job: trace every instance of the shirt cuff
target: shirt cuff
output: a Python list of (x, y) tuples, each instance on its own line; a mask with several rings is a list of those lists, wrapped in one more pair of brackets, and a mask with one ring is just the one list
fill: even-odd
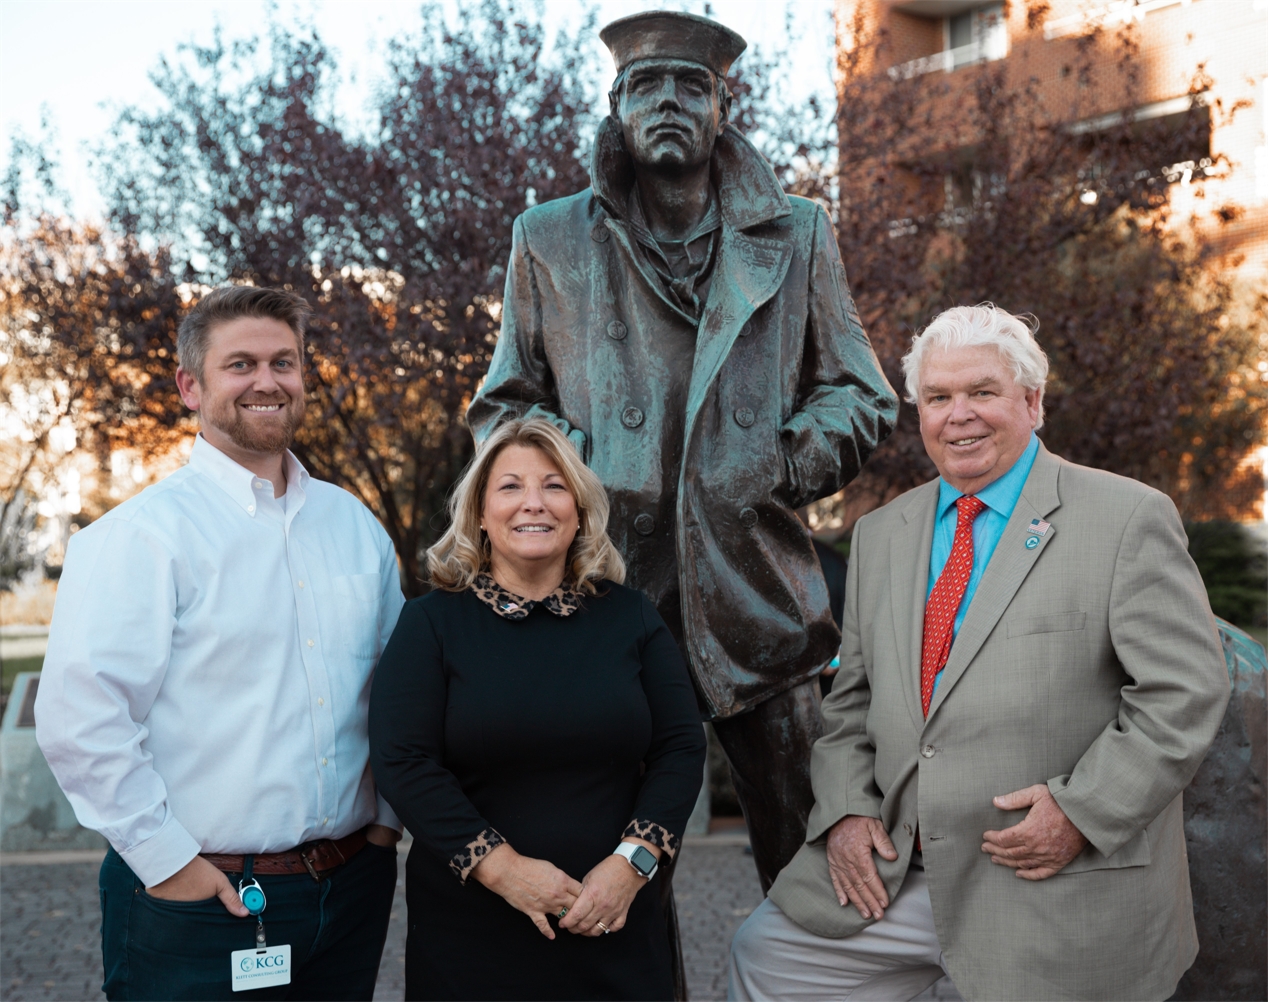
[(449, 860), (449, 865), (451, 870), (464, 884), (475, 867), (490, 851), (507, 841), (493, 828), (488, 827)]
[(201, 851), (201, 846), (174, 818), (170, 818), (154, 835), (126, 851), (117, 844), (113, 846), (124, 861), (147, 888), (162, 882), (172, 876), (195, 858)]
[(635, 819), (630, 823), (622, 834), (622, 838), (633, 837), (642, 839), (658, 847), (672, 860), (680, 845), (680, 839), (667, 829), (657, 823), (640, 819)]
[(373, 824), (384, 826), (395, 830), (399, 835), (403, 830), (403, 825), (393, 810), (380, 794), (376, 793), (376, 815)]

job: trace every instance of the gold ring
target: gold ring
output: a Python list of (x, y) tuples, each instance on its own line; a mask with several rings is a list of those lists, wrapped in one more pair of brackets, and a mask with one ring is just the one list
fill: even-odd
[(599, 928), (603, 930), (604, 934), (610, 933), (610, 930), (603, 922), (599, 921), (595, 923)]

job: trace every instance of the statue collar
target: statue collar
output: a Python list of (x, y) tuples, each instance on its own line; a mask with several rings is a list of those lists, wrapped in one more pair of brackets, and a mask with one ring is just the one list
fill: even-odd
[[(791, 207), (768, 162), (737, 129), (729, 124), (716, 142), (713, 157), (713, 183), (718, 195), (724, 228), (742, 230), (791, 214)], [(608, 116), (602, 120), (596, 136), (591, 165), (592, 188), (602, 207), (616, 219), (625, 220), (628, 194), (634, 183), (634, 170), (616, 123)]]

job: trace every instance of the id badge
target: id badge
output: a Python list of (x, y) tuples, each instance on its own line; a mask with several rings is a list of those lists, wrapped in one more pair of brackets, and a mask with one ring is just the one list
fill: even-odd
[(232, 991), (236, 992), (291, 984), (291, 948), (289, 944), (261, 949), (248, 949), (231, 952)]

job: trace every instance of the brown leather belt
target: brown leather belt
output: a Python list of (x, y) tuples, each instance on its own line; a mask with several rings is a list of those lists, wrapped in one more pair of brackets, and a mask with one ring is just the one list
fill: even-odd
[[(351, 860), (366, 844), (366, 828), (338, 840), (325, 839), (309, 842), (285, 852), (253, 855), (253, 873), (258, 874), (298, 874), (307, 873), (319, 882), (323, 875)], [(240, 873), (244, 871), (245, 859), (243, 855), (204, 853), (200, 856), (222, 871), (230, 873)]]

